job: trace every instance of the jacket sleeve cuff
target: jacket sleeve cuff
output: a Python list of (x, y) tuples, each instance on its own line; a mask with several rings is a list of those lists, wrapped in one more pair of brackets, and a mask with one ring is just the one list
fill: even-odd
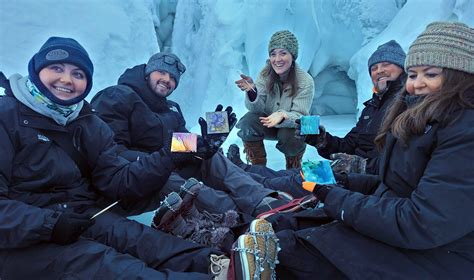
[(252, 90), (251, 91), (247, 91), (247, 95), (250, 102), (254, 102), (256, 100), (257, 96), (257, 92)]
[(316, 187), (313, 192), (315, 192), (314, 193), (320, 201), (324, 202), (329, 193), (333, 188), (331, 185), (316, 185)]

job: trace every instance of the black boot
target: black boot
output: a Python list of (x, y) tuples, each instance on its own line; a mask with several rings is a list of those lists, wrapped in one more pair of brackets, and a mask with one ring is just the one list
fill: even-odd
[(190, 235), (193, 229), (193, 228), (187, 225), (187, 223), (181, 215), (182, 199), (176, 192), (172, 192), (162, 201), (159, 208), (155, 211), (151, 226), (152, 227), (172, 234), (184, 238)]
[(229, 147), (226, 155), (228, 159), (236, 165), (240, 167), (243, 163), (244, 164), (240, 157), (240, 153), (239, 148), (236, 144), (231, 144)]
[(198, 195), (202, 187), (202, 183), (197, 180), (198, 179), (193, 178), (189, 178), (180, 188), (179, 195), (182, 199), (183, 203), (181, 211), (181, 215), (187, 220), (191, 219), (193, 216), (197, 216), (199, 213), (195, 206), (193, 202)]

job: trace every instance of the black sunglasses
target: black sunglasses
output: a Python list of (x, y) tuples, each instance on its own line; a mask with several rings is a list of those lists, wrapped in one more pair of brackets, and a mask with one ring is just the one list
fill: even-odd
[(172, 66), (176, 65), (177, 68), (181, 75), (182, 74), (186, 71), (186, 68), (176, 57), (169, 55), (164, 54), (160, 57), (163, 57), (163, 61), (167, 64)]

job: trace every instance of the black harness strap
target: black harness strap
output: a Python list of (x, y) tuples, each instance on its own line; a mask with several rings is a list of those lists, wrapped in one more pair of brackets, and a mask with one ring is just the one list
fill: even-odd
[(91, 170), (86, 158), (76, 148), (73, 143), (73, 137), (68, 132), (64, 132), (49, 130), (41, 130), (42, 133), (57, 144), (57, 145), (63, 149), (76, 164), (80, 171), (83, 177), (91, 179)]

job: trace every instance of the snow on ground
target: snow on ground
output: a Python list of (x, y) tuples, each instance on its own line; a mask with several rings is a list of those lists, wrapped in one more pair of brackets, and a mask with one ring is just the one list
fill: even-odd
[[(352, 113), (347, 115), (337, 115), (321, 116), (321, 120), (320, 123), (333, 135), (342, 137), (356, 124), (356, 117)], [(267, 166), (276, 170), (285, 169), (285, 158), (283, 154), (275, 148), (277, 142), (265, 140), (265, 145), (268, 156), (267, 157)], [(245, 163), (245, 154), (243, 154), (243, 145), (241, 139), (237, 135), (237, 129), (234, 129), (231, 133), (229, 137), (223, 145), (223, 150), (226, 152), (228, 148), (231, 144), (236, 144), (240, 147), (241, 157)], [(321, 158), (314, 147), (308, 145), (302, 160), (310, 159)]]

